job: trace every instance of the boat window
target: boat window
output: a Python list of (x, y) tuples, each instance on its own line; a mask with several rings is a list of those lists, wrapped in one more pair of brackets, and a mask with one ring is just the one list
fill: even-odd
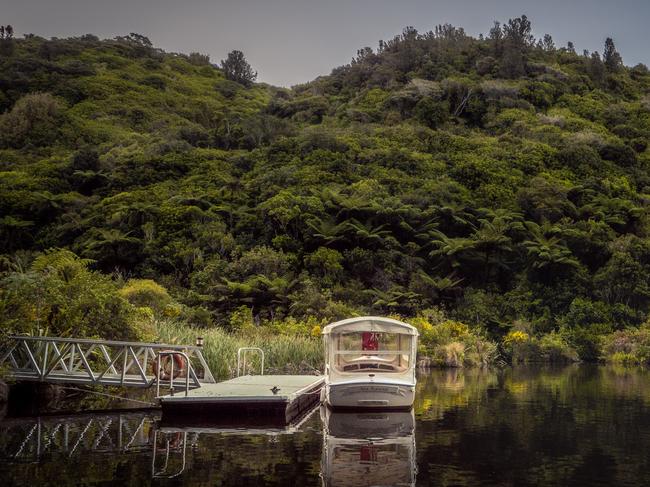
[(332, 364), (335, 369), (341, 372), (404, 372), (409, 368), (412, 359), (411, 354), (412, 337), (406, 334), (378, 332), (352, 332), (338, 334), (333, 337)]

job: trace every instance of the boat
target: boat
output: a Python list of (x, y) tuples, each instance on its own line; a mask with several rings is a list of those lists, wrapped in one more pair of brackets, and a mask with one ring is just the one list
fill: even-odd
[(415, 366), (418, 332), (413, 326), (390, 318), (370, 316), (347, 319), (327, 325), (322, 331), (325, 347), (325, 384), (321, 392), (321, 401), (329, 407), (346, 409), (410, 409), (413, 405), (416, 383)]

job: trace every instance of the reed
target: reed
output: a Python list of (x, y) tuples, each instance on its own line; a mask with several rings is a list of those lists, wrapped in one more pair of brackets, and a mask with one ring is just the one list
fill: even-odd
[[(242, 347), (259, 347), (265, 352), (265, 373), (292, 374), (308, 374), (323, 370), (323, 352), (322, 343), (319, 337), (295, 336), (275, 334), (265, 329), (248, 329), (244, 332), (230, 333), (219, 328), (199, 329), (173, 321), (162, 321), (157, 324), (158, 340), (163, 343), (193, 345), (198, 335), (204, 338), (203, 354), (215, 378), (221, 380), (236, 376), (237, 350)], [(254, 356), (250, 362), (251, 368), (256, 374), (259, 370), (259, 360)]]

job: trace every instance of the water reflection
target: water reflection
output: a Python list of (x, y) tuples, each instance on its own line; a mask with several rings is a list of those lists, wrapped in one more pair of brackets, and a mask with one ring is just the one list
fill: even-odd
[(321, 407), (321, 418), (323, 425), (322, 476), (324, 486), (330, 487), (347, 486), (366, 486), (381, 485), (410, 486), (415, 485), (417, 469), (415, 457), (415, 422), (413, 412), (377, 412), (369, 413), (335, 412), (326, 407)]
[(89, 452), (111, 454), (148, 451), (153, 443), (154, 424), (157, 418), (157, 414), (139, 413), (118, 413), (114, 414), (88, 414), (60, 415), (7, 419), (0, 423), (2, 433), (0, 437), (0, 458), (4, 461), (13, 461), (27, 463), (37, 462), (45, 458), (60, 456), (70, 458), (87, 455)]
[(523, 368), (496, 370), (434, 370), (419, 377), (414, 413), (337, 413), (323, 408), (292, 426), (234, 423), (231, 418), (171, 424), (156, 413), (130, 413), (6, 418), (0, 421), (0, 477), (3, 487), (14, 485), (235, 485), (239, 486), (290, 485), (428, 485), (433, 486), (650, 485), (650, 372), (644, 370), (580, 365), (563, 368)]
[(428, 478), (428, 485), (631, 485), (650, 485), (649, 458), (646, 453), (650, 447), (650, 384), (648, 372), (641, 369), (622, 369), (583, 365), (562, 368), (519, 368), (499, 370), (435, 371), (422, 378), (416, 408), (419, 478)]

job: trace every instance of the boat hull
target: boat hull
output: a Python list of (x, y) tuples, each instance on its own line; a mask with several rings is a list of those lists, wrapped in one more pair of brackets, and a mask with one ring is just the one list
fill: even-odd
[(323, 388), (324, 403), (333, 408), (342, 409), (409, 409), (413, 406), (416, 385), (407, 383), (387, 382), (378, 382), (372, 381), (365, 382), (355, 381), (353, 382), (329, 383)]

